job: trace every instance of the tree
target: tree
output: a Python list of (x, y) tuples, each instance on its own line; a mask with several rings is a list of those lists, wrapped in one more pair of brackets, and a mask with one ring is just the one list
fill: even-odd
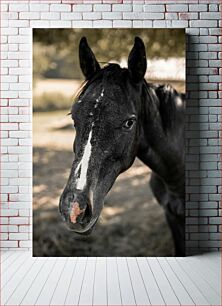
[[(78, 62), (78, 44), (82, 36), (86, 36), (88, 41), (96, 56), (98, 61), (102, 63), (106, 63), (114, 60), (117, 61), (127, 57), (133, 45), (135, 35), (136, 36), (140, 36), (143, 40), (145, 44), (148, 58), (159, 57), (163, 58), (174, 57), (181, 57), (185, 55), (185, 36), (184, 29), (34, 29), (33, 32), (34, 46), (42, 46), (42, 48), (49, 48), (50, 52), (48, 52), (49, 62), (54, 63), (54, 66), (49, 67), (40, 65), (39, 67), (42, 67), (42, 75), (52, 77), (53, 75), (58, 77), (79, 78), (81, 75)], [(36, 64), (34, 59), (34, 61), (34, 67)], [(38, 59), (41, 63), (41, 58)]]

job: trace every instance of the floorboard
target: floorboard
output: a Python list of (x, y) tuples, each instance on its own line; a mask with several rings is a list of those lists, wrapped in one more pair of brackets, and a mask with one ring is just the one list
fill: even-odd
[(221, 258), (219, 253), (212, 253), (189, 257), (179, 258), (174, 257), (150, 258), (139, 257), (135, 258), (96, 257), (82, 258), (41, 258), (31, 257), (30, 252), (17, 252), (7, 251), (1, 253), (1, 305), (82, 305), (106, 305), (110, 306), (129, 305), (203, 305), (221, 305)]
[(219, 305), (220, 303), (220, 297), (212, 287), (201, 277), (199, 272), (197, 273), (194, 268), (189, 266), (187, 261), (183, 260), (177, 260), (178, 263), (181, 267), (192, 279), (195, 283), (199, 290), (206, 299), (208, 302), (208, 304), (215, 305)]
[(108, 304), (107, 295), (107, 261), (105, 257), (101, 258), (98, 258), (96, 262), (95, 271), (94, 287), (93, 296), (93, 305), (106, 305)]
[(83, 281), (84, 275), (86, 270), (87, 258), (77, 258), (77, 261), (75, 269), (73, 274), (72, 277), (64, 304), (67, 305), (78, 305), (80, 295)]
[(179, 277), (181, 281), (184, 285), (187, 291), (196, 305), (209, 305), (208, 301), (207, 300), (200, 291), (193, 280), (192, 279), (189, 274), (186, 273), (181, 267), (175, 259), (170, 257), (171, 258), (167, 258), (168, 262), (170, 265), (175, 274)]
[(113, 257), (109, 257), (108, 259), (107, 257), (107, 299), (108, 305), (122, 305), (122, 301), (120, 289), (120, 285), (118, 272), (117, 263), (117, 258)]
[(164, 271), (165, 274), (168, 281), (171, 285), (172, 289), (173, 288), (178, 300), (181, 304), (182, 305), (195, 305), (195, 304), (191, 297), (182, 283), (178, 277), (174, 272), (169, 264), (164, 257), (160, 258), (159, 257), (158, 261), (161, 267), (162, 271)]
[(163, 297), (157, 282), (151, 269), (146, 259), (147, 258), (140, 257), (138, 258), (137, 259), (138, 267), (139, 267), (146, 289), (151, 305), (164, 305), (166, 304)]
[(173, 305), (178, 305), (180, 304), (173, 287), (172, 286), (169, 282), (164, 272), (161, 268), (157, 259), (155, 258), (147, 258), (148, 264), (149, 264), (157, 283), (158, 283), (159, 288), (166, 303), (166, 304)]

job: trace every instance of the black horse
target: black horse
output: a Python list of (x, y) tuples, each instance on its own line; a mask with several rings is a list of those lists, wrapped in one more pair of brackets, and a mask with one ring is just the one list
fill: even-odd
[(71, 112), (76, 130), (74, 145), (75, 158), (67, 184), (60, 198), (60, 212), (70, 229), (78, 233), (90, 233), (98, 219), (104, 203), (104, 199), (119, 174), (131, 166), (136, 156), (153, 170), (150, 184), (154, 194), (158, 201), (164, 208), (167, 220), (171, 230), (175, 244), (175, 255), (180, 256), (185, 256), (185, 218), (184, 214), (185, 208), (184, 129), (184, 116), (185, 108), (184, 95), (180, 94), (169, 85), (155, 86), (146, 82), (144, 78), (147, 66), (147, 61), (144, 43), (139, 37), (135, 38), (134, 45), (128, 57), (128, 69), (122, 68), (116, 64), (110, 64), (101, 68), (87, 42), (84, 36), (80, 42), (79, 48), (80, 66), (86, 81), (73, 106)]

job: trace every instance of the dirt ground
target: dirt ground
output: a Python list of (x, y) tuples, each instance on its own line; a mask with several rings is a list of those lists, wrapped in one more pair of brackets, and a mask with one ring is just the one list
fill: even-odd
[(99, 220), (92, 233), (88, 236), (82, 236), (69, 231), (62, 220), (58, 211), (59, 197), (67, 180), (73, 159), (72, 145), (74, 137), (74, 132), (71, 128), (61, 129), (72, 124), (70, 117), (65, 116), (67, 112), (35, 113), (33, 121), (34, 133), (33, 141), (34, 151), (33, 156), (34, 170), (33, 193), (33, 256), (173, 256), (172, 238), (165, 220), (164, 213), (153, 196), (149, 186), (150, 170), (137, 159), (131, 168), (119, 176), (105, 200), (105, 206)]

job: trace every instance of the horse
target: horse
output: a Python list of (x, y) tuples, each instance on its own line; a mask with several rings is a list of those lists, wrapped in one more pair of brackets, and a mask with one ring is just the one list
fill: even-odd
[(137, 157), (152, 170), (150, 185), (154, 195), (159, 203), (164, 209), (167, 221), (171, 230), (174, 243), (176, 256), (185, 256), (185, 174), (184, 127), (185, 95), (177, 92), (171, 85), (156, 85), (147, 82), (144, 78), (147, 67), (147, 62), (145, 46), (141, 38), (135, 37), (134, 45), (128, 56), (128, 68), (122, 68), (117, 64), (111, 63), (101, 68), (85, 37), (82, 37), (79, 44), (79, 55), (80, 67), (86, 79), (72, 106), (71, 113), (76, 132), (73, 148), (75, 156), (67, 183), (61, 195), (59, 205), (60, 214), (70, 230), (80, 234), (90, 234), (99, 217), (104, 204), (105, 196), (111, 188), (119, 174), (127, 170)]

